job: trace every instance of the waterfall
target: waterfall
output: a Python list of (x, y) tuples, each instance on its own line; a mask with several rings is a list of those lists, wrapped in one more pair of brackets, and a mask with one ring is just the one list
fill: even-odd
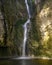
[(30, 21), (31, 16), (29, 7), (28, 2), (28, 0), (25, 0), (25, 2), (28, 14), (29, 18), (28, 19), (23, 26), (24, 30), (24, 34), (23, 45), (22, 55), (24, 58), (25, 54), (25, 49), (27, 40), (28, 34), (27, 30), (28, 32), (28, 24), (32, 23)]
[(30, 23), (30, 19), (28, 19), (24, 25), (23, 28), (24, 26), (24, 34), (23, 45), (23, 49), (22, 56), (25, 56), (25, 49), (27, 38), (28, 32), (27, 34), (28, 29), (27, 26), (29, 25), (26, 25)]
[[(29, 18), (31, 18), (30, 9), (28, 4), (28, 0), (25, 0), (25, 2), (28, 14)], [(30, 1), (31, 1), (32, 0), (30, 0)]]

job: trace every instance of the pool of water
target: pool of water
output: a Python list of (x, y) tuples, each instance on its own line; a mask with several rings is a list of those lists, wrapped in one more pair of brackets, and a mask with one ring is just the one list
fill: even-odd
[(49, 59), (33, 59), (29, 58), (31, 59), (0, 59), (0, 65), (52, 65), (52, 60), (51, 59), (47, 60)]

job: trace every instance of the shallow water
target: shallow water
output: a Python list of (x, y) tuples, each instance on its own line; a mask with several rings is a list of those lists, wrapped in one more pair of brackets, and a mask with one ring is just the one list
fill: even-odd
[(0, 58), (0, 65), (52, 65), (52, 60), (42, 59), (44, 60), (40, 59), (16, 59), (18, 60), (14, 59), (3, 59), (1, 60)]

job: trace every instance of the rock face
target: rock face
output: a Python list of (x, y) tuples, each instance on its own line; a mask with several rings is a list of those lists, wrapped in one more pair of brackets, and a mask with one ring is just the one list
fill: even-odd
[[(41, 3), (35, 6), (38, 8), (36, 8), (37, 14), (33, 16), (35, 17), (32, 21), (32, 30), (31, 30), (28, 43), (30, 43), (28, 47), (29, 51), (30, 49), (29, 55), (32, 54), (30, 55), (41, 56), (52, 57), (51, 54), (52, 56), (52, 50), (51, 52), (52, 47), (51, 49), (52, 43), (50, 42), (52, 42), (51, 38), (52, 40), (52, 6), (51, 2), (52, 2), (51, 0), (49, 1), (50, 0), (45, 0), (45, 1), (42, 6), (43, 7), (39, 7)], [(50, 4), (51, 4), (51, 5), (50, 6)], [(37, 10), (38, 10), (38, 11), (37, 12)]]
[[(4, 10), (4, 13), (7, 26), (7, 38), (8, 36), (7, 42), (7, 46), (8, 44), (11, 45), (9, 44), (14, 42), (11, 40), (15, 40), (14, 39), (15, 34), (17, 36), (15, 33), (16, 31), (16, 33), (20, 30), (19, 27), (22, 28), (19, 26), (22, 26), (26, 20), (28, 16), (27, 15), (26, 6), (25, 8), (24, 0), (22, 2), (19, 0), (20, 1), (15, 0), (11, 1), (13, 0), (7, 0), (9, 1), (6, 0), (4, 1), (2, 1), (3, 6)], [(18, 30), (18, 31), (17, 32), (17, 30)], [(10, 38), (10, 36), (11, 36), (11, 37)]]
[[(5, 46), (9, 46), (9, 47), (12, 47), (13, 50), (14, 50), (14, 53), (18, 55), (17, 53), (18, 53), (18, 51), (21, 52), (21, 48), (19, 48), (20, 46), (22, 46), (22, 40), (23, 40), (23, 25), (25, 23), (28, 17), (27, 10), (26, 9), (25, 1), (23, 0), (21, 1), (21, 0), (5, 0), (5, 1), (4, 0), (1, 0), (1, 11), (3, 14), (4, 15), (5, 23), (6, 23), (6, 26), (7, 28), (6, 29), (7, 29), (7, 33), (6, 33), (7, 34), (7, 39), (6, 40), (7, 40), (7, 42)], [(4, 46), (4, 40), (2, 39), (3, 42), (2, 44), (0, 43), (1, 45), (0, 46)], [(1, 26), (0, 27), (4, 29), (2, 26), (2, 24), (0, 24)], [(1, 39), (1, 36), (0, 36)], [(21, 53), (19, 54), (20, 55)], [(3, 30), (4, 31), (4, 30)], [(19, 47), (18, 47), (19, 46)]]
[[(31, 17), (32, 15), (31, 22), (31, 28), (29, 34), (28, 32), (28, 37), (26, 45), (26, 55), (28, 55), (33, 56), (31, 55), (38, 56), (45, 56), (52, 57), (52, 0), (46, 0), (42, 1), (44, 0), (39, 0), (39, 3), (38, 0), (37, 1), (37, 3), (33, 2), (35, 1), (33, 0), (32, 1), (28, 0), (28, 4), (30, 9)], [(1, 30), (0, 35), (0, 46), (7, 46), (9, 47), (8, 52), (9, 50), (9, 55), (16, 55), (21, 56), (22, 51), (23, 39), (24, 35), (24, 31), (23, 26), (26, 21), (27, 21), (28, 17), (27, 8), (26, 10), (25, 0), (1, 0), (1, 11), (4, 16), (6, 25), (7, 29), (6, 27), (7, 31), (7, 34), (6, 32), (7, 36), (7, 40), (6, 38), (7, 42), (6, 45), (4, 45), (4, 40), (5, 36), (4, 38), (4, 32), (5, 30), (3, 26), (4, 25), (3, 21), (4, 21), (2, 18), (1, 20), (2, 16), (0, 14), (0, 32)]]
[(3, 37), (4, 33), (3, 22), (3, 17), (1, 13), (1, 10), (0, 13), (0, 45), (3, 45)]

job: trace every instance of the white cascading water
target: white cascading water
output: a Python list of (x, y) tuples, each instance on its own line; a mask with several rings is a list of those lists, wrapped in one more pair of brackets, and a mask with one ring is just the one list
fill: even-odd
[(23, 45), (22, 55), (24, 58), (25, 54), (25, 50), (27, 38), (28, 32), (27, 33), (28, 29), (28, 24), (30, 24), (30, 20), (31, 16), (28, 3), (27, 0), (25, 0), (25, 2), (28, 14), (29, 18), (28, 19), (23, 26), (24, 30), (24, 34)]

